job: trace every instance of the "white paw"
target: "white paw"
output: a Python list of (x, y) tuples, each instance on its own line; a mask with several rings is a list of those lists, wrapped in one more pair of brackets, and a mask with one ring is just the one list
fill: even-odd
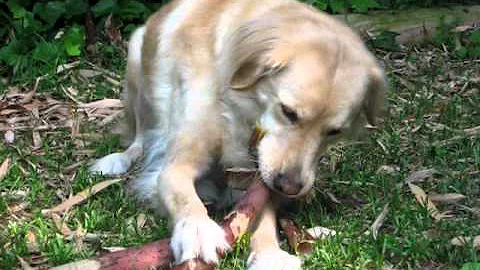
[(113, 153), (95, 161), (95, 162), (91, 167), (90, 165), (89, 171), (93, 173), (100, 173), (106, 176), (117, 176), (126, 173), (132, 164), (132, 160), (125, 153), (121, 152), (122, 153)]
[(297, 270), (301, 269), (302, 262), (300, 258), (296, 256), (290, 254), (278, 248), (274, 248), (256, 253), (255, 252), (251, 253), (248, 259), (247, 266), (248, 264), (248, 270), (266, 270), (264, 269), (273, 270)]
[(230, 246), (225, 238), (225, 234), (222, 228), (215, 222), (209, 218), (188, 217), (180, 220), (176, 223), (171, 240), (170, 245), (173, 252), (176, 263), (181, 263), (189, 259), (200, 258), (209, 263), (211, 262), (218, 263), (218, 259), (217, 250), (222, 251), (226, 251), (230, 249)]

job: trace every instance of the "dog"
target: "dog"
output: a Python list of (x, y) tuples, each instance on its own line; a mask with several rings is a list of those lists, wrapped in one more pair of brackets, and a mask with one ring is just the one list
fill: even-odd
[[(142, 171), (133, 185), (139, 197), (151, 203), (152, 207), (169, 216), (173, 227), (171, 246), (177, 264), (196, 257), (208, 262), (218, 263), (217, 250), (226, 251), (230, 248), (219, 225), (211, 219), (199, 195), (201, 188), (208, 185), (209, 172), (214, 167), (222, 169), (231, 167), (258, 168), (265, 184), (277, 194), (289, 198), (298, 198), (308, 193), (314, 184), (316, 163), (328, 146), (353, 134), (367, 123), (373, 125), (381, 112), (387, 87), (384, 71), (356, 32), (336, 19), (305, 4), (292, 0), (174, 0), (162, 7), (131, 35), (128, 47), (128, 58), (124, 98), (126, 115), (129, 125), (131, 144), (125, 151), (108, 155), (98, 160), (90, 167), (91, 171), (111, 176), (126, 173), (138, 159), (144, 158)], [(251, 254), (247, 263), (249, 269), (301, 269), (301, 259), (280, 249), (276, 233), (275, 205), (271, 202), (262, 214), (251, 240)], [(256, 147), (256, 155), (252, 155), (250, 138), (257, 125), (266, 132)]]

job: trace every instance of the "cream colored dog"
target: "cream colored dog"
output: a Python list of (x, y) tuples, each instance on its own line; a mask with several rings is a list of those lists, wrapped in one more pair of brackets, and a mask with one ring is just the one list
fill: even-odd
[[(129, 45), (125, 102), (134, 135), (132, 144), (126, 151), (109, 155), (99, 160), (91, 167), (91, 171), (112, 175), (125, 173), (135, 161), (145, 153), (145, 166), (135, 185), (137, 192), (157, 208), (166, 210), (174, 225), (171, 246), (177, 263), (197, 257), (217, 263), (217, 250), (229, 249), (222, 230), (209, 216), (198, 194), (206, 174), (213, 167), (258, 167), (266, 184), (273, 190), (288, 197), (298, 197), (308, 192), (314, 184), (316, 161), (328, 145), (353, 131), (367, 119), (372, 125), (381, 107), (386, 87), (383, 71), (357, 35), (342, 23), (304, 4), (291, 0), (179, 0), (168, 3), (132, 35)], [(250, 269), (300, 269), (300, 259), (281, 250), (277, 241), (274, 210), (271, 204), (264, 212), (251, 241), (252, 251), (248, 264)], [(267, 133), (258, 146), (258, 158), (253, 158), (249, 150), (249, 139), (257, 122)]]

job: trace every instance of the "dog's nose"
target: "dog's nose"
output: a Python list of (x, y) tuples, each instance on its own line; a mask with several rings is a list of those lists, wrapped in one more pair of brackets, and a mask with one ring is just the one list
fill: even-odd
[(278, 173), (273, 180), (273, 187), (278, 191), (286, 195), (287, 195), (291, 196), (299, 194), (302, 188), (303, 188), (303, 184), (295, 181), (286, 175), (282, 173)]

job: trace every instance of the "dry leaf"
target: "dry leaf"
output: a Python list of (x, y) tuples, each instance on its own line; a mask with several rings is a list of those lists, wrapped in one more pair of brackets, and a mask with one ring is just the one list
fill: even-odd
[(82, 191), (58, 205), (52, 208), (42, 210), (42, 212), (45, 216), (51, 213), (56, 213), (63, 212), (69, 209), (74, 206), (83, 202), (89, 197), (94, 195), (104, 189), (116, 183), (123, 181), (125, 179), (111, 179), (113, 180), (108, 180), (98, 183), (92, 187)]
[(480, 133), (480, 126), (477, 126), (475, 127), (462, 130), (468, 135), (471, 136), (476, 135)]
[(102, 247), (102, 249), (107, 251), (110, 252), (114, 252), (121, 251), (127, 249), (124, 247)]
[(59, 215), (55, 213), (51, 213), (50, 215), (56, 227), (62, 234), (62, 235), (67, 237), (73, 234), (73, 231), (69, 228), (65, 222)]
[(143, 228), (146, 222), (146, 215), (142, 213), (141, 213), (137, 216), (136, 223), (137, 230), (139, 230)]
[(439, 173), (434, 169), (425, 169), (427, 170), (416, 171), (410, 174), (405, 181), (405, 183), (415, 183), (422, 182), (431, 177), (436, 173)]
[(334, 236), (336, 235), (336, 231), (331, 229), (319, 226), (315, 226), (317, 227), (310, 228), (306, 230), (310, 235), (316, 239), (324, 239), (328, 237)]
[(383, 224), (384, 221), (389, 211), (389, 204), (386, 204), (383, 209), (381, 213), (379, 215), (375, 220), (371, 227), (372, 233), (373, 238), (376, 239), (378, 235), (378, 231)]
[(32, 254), (31, 256), (30, 265), (34, 266), (37, 265), (44, 265), (49, 262), (49, 259), (47, 255), (41, 254)]
[(80, 61), (76, 61), (74, 62), (61, 65), (58, 66), (56, 72), (58, 73), (62, 73), (62, 72), (73, 68), (79, 65), (80, 63)]
[(0, 180), (1, 180), (5, 177), (9, 170), (10, 166), (10, 162), (11, 162), (10, 158), (6, 158), (0, 166)]
[(4, 116), (8, 116), (12, 114), (21, 113), (22, 111), (23, 110), (15, 109), (7, 109), (0, 111), (0, 115)]
[(445, 218), (451, 217), (452, 216), (444, 213), (440, 213), (433, 202), (429, 199), (424, 190), (418, 186), (410, 183), (408, 183), (408, 185), (411, 191), (415, 196), (416, 200), (423, 206), (427, 208), (430, 213), (430, 214), (436, 221), (441, 220)]
[(474, 248), (480, 248), (480, 234), (479, 236), (471, 237), (467, 237), (459, 236), (454, 238), (450, 241), (452, 245), (459, 246), (464, 246), (465, 244), (472, 243)]
[(468, 30), (475, 28), (470, 25), (461, 25), (456, 27), (453, 30), (453, 32), (464, 32)]
[(74, 238), (76, 252), (80, 252), (85, 249), (84, 236), (85, 238), (85, 232), (82, 227), (78, 227), (74, 234), (73, 235), (73, 240)]
[(18, 261), (19, 261), (21, 266), (23, 270), (35, 270), (35, 268), (31, 267), (29, 263), (28, 263), (22, 258), (18, 256), (17, 257)]
[(42, 145), (42, 139), (39, 132), (37, 131), (33, 131), (32, 134), (33, 145), (34, 149), (37, 149), (41, 147)]
[(121, 82), (112, 78), (108, 76), (104, 76), (105, 80), (111, 84), (116, 87), (120, 87), (121, 86)]
[(383, 165), (379, 167), (376, 172), (378, 174), (382, 173), (387, 174), (393, 174), (399, 171), (399, 170), (398, 166), (395, 166)]
[(30, 253), (34, 253), (39, 251), (39, 246), (37, 241), (36, 236), (30, 229), (27, 233), (27, 241), (26, 245), (28, 250)]
[(106, 32), (108, 38), (114, 43), (121, 46), (122, 44), (122, 38), (121, 33), (119, 29), (114, 23), (112, 19), (112, 14), (110, 14), (107, 18), (105, 22), (105, 34)]
[(431, 201), (436, 202), (451, 203), (455, 203), (462, 200), (466, 199), (466, 196), (462, 194), (452, 193), (449, 193), (445, 194), (429, 194), (428, 196)]
[(8, 210), (10, 213), (14, 213), (22, 211), (28, 208), (28, 203), (26, 202), (22, 202), (20, 203), (10, 207), (9, 205)]
[(91, 108), (95, 109), (104, 108), (122, 108), (123, 106), (123, 104), (121, 100), (119, 99), (102, 99), (104, 100), (93, 101), (95, 102), (86, 103), (79, 105), (79, 107), (84, 108)]
[(90, 69), (81, 69), (78, 71), (80, 76), (87, 80), (93, 77), (94, 77), (98, 76), (102, 74), (102, 72), (97, 71)]
[(26, 197), (28, 193), (27, 191), (21, 190), (15, 190), (11, 191), (5, 192), (0, 192), (0, 196), (8, 196), (13, 199), (16, 200), (22, 199)]
[(328, 191), (326, 192), (327, 196), (331, 199), (330, 200), (337, 204), (342, 204), (342, 202), (332, 193)]
[(8, 144), (12, 144), (14, 142), (15, 138), (15, 133), (11, 130), (7, 130), (4, 134), (4, 138), (6, 143)]
[[(100, 236), (96, 235), (98, 234), (89, 233), (85, 233), (80, 236), (82, 236), (82, 240), (83, 242), (94, 243), (99, 243), (101, 240)], [(78, 237), (78, 232), (76, 232), (71, 235), (65, 238), (66, 240), (70, 241), (74, 240), (77, 241), (75, 237)]]

